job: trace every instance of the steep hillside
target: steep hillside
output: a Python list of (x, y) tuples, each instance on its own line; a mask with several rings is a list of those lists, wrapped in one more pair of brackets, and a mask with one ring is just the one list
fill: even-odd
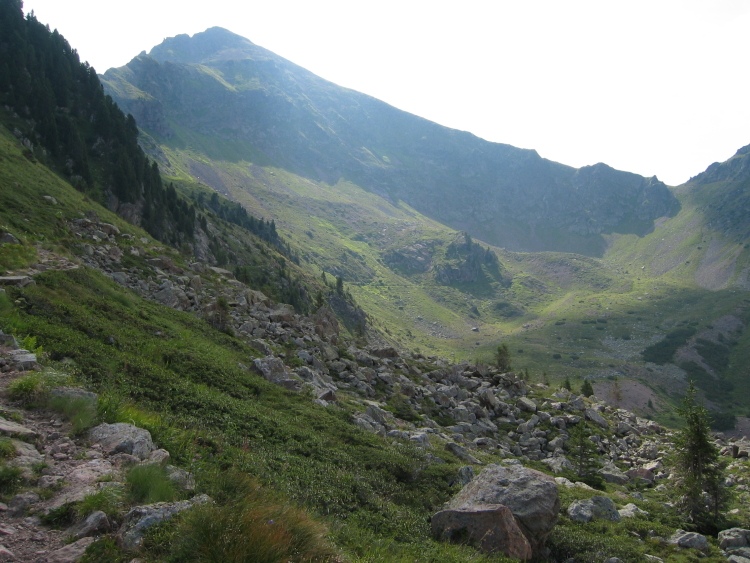
[[(161, 144), (176, 150), (191, 148), (215, 161), (244, 162), (262, 166), (273, 165), (303, 177), (330, 185), (343, 179), (396, 203), (400, 201), (452, 228), (465, 231), (492, 244), (515, 250), (556, 250), (601, 255), (604, 249), (603, 232), (648, 232), (655, 218), (675, 212), (676, 200), (660, 181), (614, 170), (602, 164), (578, 170), (540, 158), (536, 152), (483, 141), (470, 134), (446, 128), (398, 110), (372, 98), (331, 84), (238, 36), (218, 27), (192, 37), (180, 36), (166, 40), (147, 55), (138, 56), (125, 67), (108, 71), (103, 78), (106, 90)], [(257, 186), (248, 185), (257, 194)]]
[[(700, 407), (675, 418), (667, 400), (681, 396), (685, 373), (696, 374), (708, 398), (735, 409), (746, 408), (746, 391), (729, 377), (747, 340), (750, 302), (731, 276), (727, 288), (711, 290), (696, 284), (698, 268), (686, 261), (655, 275), (655, 260), (637, 267), (624, 261), (634, 244), (674, 257), (679, 227), (702, 212), (683, 197), (683, 213), (658, 223), (650, 236), (614, 235), (604, 260), (567, 253), (515, 253), (491, 248), (468, 233), (454, 231), (401, 202), (391, 203), (352, 182), (317, 182), (281, 168), (228, 160), (218, 165), (193, 149), (149, 146), (176, 174), (168, 185), (135, 143), (135, 123), (103, 96), (92, 74), (72, 105), (39, 104), (79, 137), (80, 143), (51, 145), (35, 112), (16, 97), (20, 80), (43, 85), (48, 60), (82, 66), (66, 42), (30, 17), (19, 19), (20, 1), (0, 0), (0, 8), (13, 14), (14, 36), (0, 35), (0, 48), (14, 45), (21, 60), (0, 93), (8, 103), (0, 117), (0, 559), (123, 563), (137, 559), (156, 562), (477, 562), (601, 560), (740, 561), (750, 548), (749, 443), (708, 434), (708, 420)], [(671, 453), (686, 437), (619, 407), (624, 405), (680, 423), (696, 414), (709, 456), (707, 467), (717, 479), (697, 485), (697, 505), (685, 508), (685, 472)], [(455, 362), (407, 348), (429, 334), (485, 361)], [(104, 173), (113, 173), (100, 146), (119, 146), (118, 167), (145, 174), (115, 178), (134, 199), (124, 208)], [(125, 127), (93, 133), (87, 113), (98, 98)], [(75, 146), (91, 152), (91, 182), (66, 165)], [(248, 167), (267, 192), (245, 190), (241, 178)], [(369, 319), (354, 305), (352, 295), (383, 316)], [(729, 249), (726, 231), (702, 232)], [(212, 50), (199, 42), (191, 46), (190, 58)], [(373, 324), (402, 348), (377, 339)], [(712, 485), (709, 505), (701, 507), (702, 489)], [(303, 199), (305, 214), (287, 203)]]
[[(739, 230), (729, 239), (719, 226), (723, 213), (706, 214), (727, 204), (735, 190), (725, 179), (700, 192), (705, 199), (716, 192), (715, 204), (700, 201), (683, 187), (672, 193), (658, 181), (615, 170), (601, 164), (577, 170), (541, 159), (536, 153), (485, 142), (466, 133), (445, 129), (358, 93), (337, 87), (225, 30), (212, 29), (200, 34), (173, 38), (103, 76), (106, 89), (142, 122), (142, 143), (178, 185), (198, 183), (228, 196), (259, 216), (273, 217), (288, 235), (291, 248), (322, 278), (341, 277), (375, 324), (395, 343), (460, 359), (489, 360), (498, 342), (508, 343), (519, 365), (541, 379), (546, 371), (560, 377), (585, 378), (610, 387), (619, 378), (635, 380), (649, 389), (633, 408), (668, 418), (668, 404), (680, 395), (689, 375), (710, 390), (716, 409), (742, 415), (742, 404), (750, 393), (741, 358), (748, 345), (746, 305), (736, 289), (745, 290), (749, 255)], [(644, 352), (684, 325), (694, 326), (698, 335), (728, 316), (740, 322), (719, 369), (699, 370), (708, 363), (670, 356), (662, 363), (646, 362)], [(726, 218), (725, 230), (742, 228), (741, 214)], [(578, 251), (591, 257), (559, 252), (519, 253), (507, 249)], [(686, 344), (700, 358), (696, 336)], [(474, 236), (474, 252), (466, 252)]]

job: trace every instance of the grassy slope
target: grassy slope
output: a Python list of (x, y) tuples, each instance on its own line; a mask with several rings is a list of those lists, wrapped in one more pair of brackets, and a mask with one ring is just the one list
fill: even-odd
[[(73, 373), (80, 382), (117, 401), (131, 401), (152, 414), (139, 419), (179, 464), (191, 467), (202, 481), (201, 488), (210, 492), (217, 472), (235, 468), (254, 477), (282, 495), (325, 519), (337, 544), (350, 553), (352, 561), (411, 560), (424, 555), (437, 561), (464, 561), (501, 560), (478, 556), (470, 549), (439, 544), (429, 538), (427, 519), (432, 511), (456, 491), (451, 484), (461, 463), (449, 456), (446, 465), (427, 464), (423, 454), (410, 445), (387, 442), (350, 424), (352, 405), (329, 410), (313, 404), (307, 396), (294, 394), (271, 384), (244, 368), (258, 353), (240, 341), (212, 328), (203, 319), (143, 300), (95, 271), (82, 268), (65, 272), (51, 271), (37, 276), (35, 285), (0, 294), (0, 329), (10, 333), (35, 336), (48, 353), (53, 366)], [(0, 263), (15, 268), (36, 261), (32, 243), (66, 254), (76, 241), (68, 239), (64, 221), (89, 211), (139, 237), (148, 236), (89, 201), (44, 168), (27, 160), (6, 130), (0, 128), (0, 183), (21, 188), (1, 191), (0, 226), (22, 239), (25, 254), (16, 252), (15, 245), (0, 246)], [(50, 210), (44, 207), (42, 195), (52, 195), (59, 203)], [(148, 268), (143, 257), (131, 267)]]
[[(686, 201), (679, 216), (665, 221), (646, 237), (631, 235), (612, 237), (607, 255), (601, 260), (561, 253), (514, 253), (494, 249), (514, 283), (508, 288), (486, 281), (449, 287), (436, 283), (432, 273), (406, 275), (387, 266), (382, 257), (389, 251), (419, 242), (434, 245), (436, 257), (456, 234), (398, 202), (393, 203), (345, 181), (333, 186), (314, 182), (279, 169), (267, 168), (245, 161), (210, 160), (196, 151), (164, 147), (176, 177), (186, 178), (200, 169), (202, 181), (230, 195), (255, 213), (274, 218), (312, 270), (342, 276), (356, 298), (381, 328), (404, 346), (453, 358), (489, 361), (498, 342), (506, 341), (514, 353), (515, 368), (526, 368), (539, 380), (545, 371), (552, 379), (639, 377), (663, 396), (678, 394), (682, 386), (674, 387), (674, 368), (644, 365), (639, 352), (663, 337), (668, 330), (683, 323), (703, 328), (722, 315), (742, 311), (744, 294), (732, 287), (748, 264), (748, 251), (705, 229), (700, 211)], [(738, 396), (729, 398), (722, 406), (735, 410), (750, 393), (750, 384), (739, 359), (750, 344), (750, 338), (744, 335), (733, 349), (732, 371), (728, 372)], [(517, 316), (503, 316), (503, 303), (521, 314)]]
[[(319, 408), (307, 397), (290, 393), (259, 378), (244, 368), (257, 353), (240, 341), (214, 329), (199, 318), (144, 301), (95, 271), (82, 268), (66, 272), (51, 271), (37, 276), (35, 285), (0, 296), (0, 329), (35, 336), (48, 352), (53, 366), (73, 373), (79, 381), (105, 395), (112, 404), (135, 400), (131, 415), (152, 432), (158, 444), (171, 452), (174, 462), (196, 472), (199, 488), (221, 500), (228, 492), (220, 476), (234, 469), (253, 476), (273, 491), (260, 501), (265, 504), (292, 499), (328, 525), (332, 539), (350, 561), (498, 561), (504, 558), (483, 556), (468, 547), (439, 544), (428, 537), (428, 516), (457, 490), (451, 484), (462, 462), (443, 451), (444, 464), (428, 463), (423, 454), (407, 444), (384, 440), (355, 428), (349, 421), (354, 405), (345, 400), (340, 410)], [(143, 238), (144, 232), (122, 223), (104, 209), (86, 200), (55, 176), (26, 160), (6, 131), (0, 130), (1, 181), (22, 186), (12, 192), (3, 189), (0, 224), (24, 240), (23, 249), (35, 242), (63, 253), (77, 241), (68, 239), (62, 218), (73, 218), (94, 210), (102, 220), (118, 223), (122, 230)], [(636, 560), (646, 551), (678, 562), (693, 557), (667, 545), (641, 540), (652, 529), (665, 536), (681, 524), (657, 497), (643, 505), (652, 513), (648, 519), (632, 519), (621, 524), (575, 525), (564, 517), (548, 542), (558, 557), (602, 552)], [(146, 560), (173, 561), (185, 529), (177, 518), (177, 524), (156, 528), (146, 541)], [(108, 561), (125, 561), (111, 542), (100, 546)], [(52, 195), (59, 201), (51, 212), (39, 206), (42, 195)], [(562, 491), (564, 504), (593, 493), (580, 491)], [(610, 486), (608, 493), (625, 499), (626, 489)], [(564, 310), (570, 300), (560, 298), (556, 306)], [(706, 561), (721, 561), (714, 549)], [(0, 255), (4, 259), (10, 246), (2, 245)], [(131, 266), (146, 269), (145, 263)]]

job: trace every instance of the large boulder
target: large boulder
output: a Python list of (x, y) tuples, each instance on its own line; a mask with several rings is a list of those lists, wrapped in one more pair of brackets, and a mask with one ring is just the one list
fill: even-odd
[(155, 448), (150, 433), (146, 430), (127, 423), (117, 423), (111, 424), (103, 423), (90, 430), (89, 438), (92, 443), (101, 445), (103, 452), (108, 455), (119, 453), (124, 453), (135, 456), (141, 460), (146, 459)]
[(624, 484), (629, 482), (630, 478), (624, 473), (612, 462), (606, 462), (602, 468), (598, 472), (607, 483)]
[(509, 507), (501, 505), (478, 505), (472, 507), (444, 510), (437, 513), (432, 518), (431, 525), (433, 536), (444, 541), (455, 541), (462, 542), (467, 541), (487, 553), (502, 553), (509, 557), (526, 561), (532, 557), (532, 549), (526, 537), (519, 527)]
[(709, 547), (708, 541), (706, 537), (698, 533), (681, 530), (678, 530), (669, 538), (668, 543), (676, 545), (681, 548), (692, 549), (696, 549), (702, 551), (707, 551)]
[(445, 510), (465, 510), (467, 515), (473, 510), (482, 514), (480, 507), (488, 505), (503, 505), (509, 508), (532, 549), (532, 557), (544, 557), (545, 553), (544, 543), (556, 522), (560, 504), (557, 487), (554, 479), (538, 471), (516, 464), (512, 465), (489, 465), (449, 502)]
[(721, 531), (718, 535), (719, 545), (721, 549), (732, 549), (750, 546), (750, 530), (739, 528), (733, 528)]
[(290, 390), (299, 391), (302, 386), (302, 382), (293, 375), (287, 368), (281, 359), (271, 356), (267, 356), (263, 358), (258, 358), (253, 360), (253, 365), (256, 371), (266, 380)]

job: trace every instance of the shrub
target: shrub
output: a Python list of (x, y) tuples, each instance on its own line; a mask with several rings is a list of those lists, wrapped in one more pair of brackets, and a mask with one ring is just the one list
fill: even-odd
[(21, 347), (39, 356), (43, 353), (43, 347), (37, 344), (37, 337), (29, 335), (23, 338), (21, 342)]
[(150, 504), (150, 503), (170, 501), (175, 500), (177, 496), (176, 488), (173, 482), (169, 479), (165, 470), (162, 466), (155, 464), (133, 466), (127, 474), (126, 481), (128, 488), (129, 496), (133, 502)]

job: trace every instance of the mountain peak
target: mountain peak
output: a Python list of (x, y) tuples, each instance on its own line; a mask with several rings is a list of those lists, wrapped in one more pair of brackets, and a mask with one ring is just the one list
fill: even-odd
[(251, 52), (256, 52), (259, 48), (247, 39), (221, 27), (213, 27), (202, 32), (196, 33), (192, 37), (187, 34), (182, 34), (166, 39), (150, 51), (149, 56), (160, 62), (199, 63), (231, 58), (243, 58)]

